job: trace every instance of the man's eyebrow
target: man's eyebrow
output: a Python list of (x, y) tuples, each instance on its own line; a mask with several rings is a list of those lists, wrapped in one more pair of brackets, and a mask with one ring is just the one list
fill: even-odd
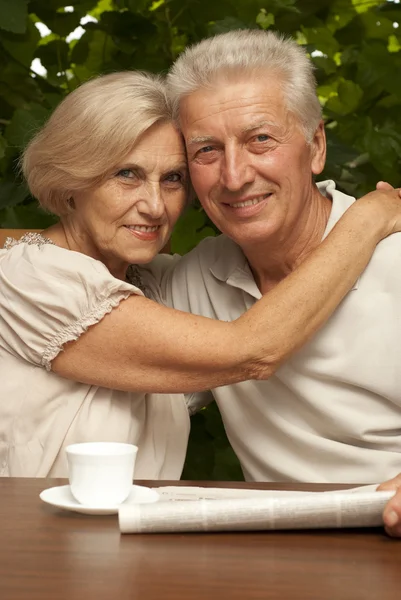
[(212, 136), (197, 136), (190, 138), (187, 143), (189, 144), (187, 145), (193, 145), (215, 141), (215, 138)]
[[(268, 120), (264, 120), (259, 122), (253, 123), (240, 130), (242, 134), (250, 132), (261, 128), (265, 126), (277, 126), (274, 122)], [(196, 144), (215, 142), (216, 138), (212, 136), (196, 136), (189, 139), (187, 143), (189, 145), (198, 145)]]
[(248, 133), (255, 130), (259, 129), (265, 126), (273, 126), (277, 125), (273, 122), (268, 120), (262, 120), (264, 121), (257, 122), (249, 125), (241, 130), (242, 133)]

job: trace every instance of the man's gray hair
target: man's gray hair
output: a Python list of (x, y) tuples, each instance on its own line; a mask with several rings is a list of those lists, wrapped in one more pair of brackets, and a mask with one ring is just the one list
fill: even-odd
[(270, 85), (268, 79), (277, 77), (283, 79), (283, 90), (287, 108), (300, 120), (307, 142), (311, 141), (322, 116), (321, 108), (316, 93), (316, 83), (313, 71), (314, 67), (304, 50), (295, 41), (280, 34), (258, 30), (236, 30), (207, 39), (187, 48), (174, 63), (167, 77), (168, 94), (172, 103), (174, 119), (179, 123), (179, 105), (182, 98), (201, 88), (211, 88), (222, 83), (224, 77), (257, 75), (259, 78), (261, 71), (265, 72), (266, 86)]

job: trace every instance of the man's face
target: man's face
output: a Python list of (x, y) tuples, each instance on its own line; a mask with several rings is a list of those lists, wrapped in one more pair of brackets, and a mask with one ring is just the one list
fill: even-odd
[(241, 79), (233, 83), (223, 83), (218, 87), (198, 90), (182, 100), (180, 110), (181, 127), (186, 143), (190, 173), (195, 190), (207, 214), (217, 227), (244, 248), (250, 245), (274, 240), (279, 243), (292, 235), (296, 227), (300, 228), (306, 219), (308, 201), (312, 196), (313, 185), (312, 175), (322, 172), (325, 158), (325, 139), (323, 125), (320, 125), (311, 143), (307, 143), (298, 120), (286, 107), (280, 83), (275, 78), (262, 75), (258, 77)]

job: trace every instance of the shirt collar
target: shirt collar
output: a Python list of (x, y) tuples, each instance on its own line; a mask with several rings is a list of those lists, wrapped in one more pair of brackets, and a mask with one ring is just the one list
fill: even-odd
[[(324, 240), (349, 207), (355, 202), (355, 198), (345, 194), (336, 189), (336, 183), (332, 180), (326, 180), (317, 184), (320, 193), (332, 200), (332, 205), (329, 217), (322, 239)], [(357, 290), (359, 285), (360, 277), (358, 277), (350, 291)]]
[(328, 198), (332, 201), (331, 209), (328, 221), (323, 235), (322, 240), (326, 238), (335, 225), (350, 206), (355, 202), (355, 198), (342, 193), (336, 189), (336, 183), (332, 180), (327, 180), (322, 182), (316, 183), (320, 193)]
[(248, 262), (240, 247), (232, 240), (223, 234), (219, 239), (219, 256), (215, 262), (210, 266), (210, 271), (215, 278), (232, 286), (243, 290), (250, 294), (256, 298), (260, 298), (261, 294), (256, 284)]
[[(240, 247), (232, 240), (224, 235), (220, 235), (220, 241), (219, 256), (215, 262), (210, 266), (210, 271), (215, 278), (232, 286), (243, 290), (258, 299), (262, 296), (256, 284), (247, 260)], [(322, 239), (325, 239), (346, 210), (350, 207), (356, 199), (337, 190), (334, 180), (327, 180), (317, 184), (319, 192), (332, 200), (332, 206), (327, 224)], [(351, 289), (354, 290), (358, 289), (359, 277)]]

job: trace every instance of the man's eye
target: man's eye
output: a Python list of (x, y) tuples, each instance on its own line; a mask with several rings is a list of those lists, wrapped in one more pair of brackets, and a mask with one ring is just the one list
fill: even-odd
[(269, 140), (271, 138), (266, 134), (258, 134), (256, 137), (256, 141), (260, 142), (264, 142)]
[(198, 152), (201, 153), (207, 153), (213, 151), (213, 146), (206, 146), (201, 148), (200, 148)]
[(135, 177), (135, 173), (130, 169), (122, 169), (116, 173), (118, 177), (127, 178), (133, 178)]

